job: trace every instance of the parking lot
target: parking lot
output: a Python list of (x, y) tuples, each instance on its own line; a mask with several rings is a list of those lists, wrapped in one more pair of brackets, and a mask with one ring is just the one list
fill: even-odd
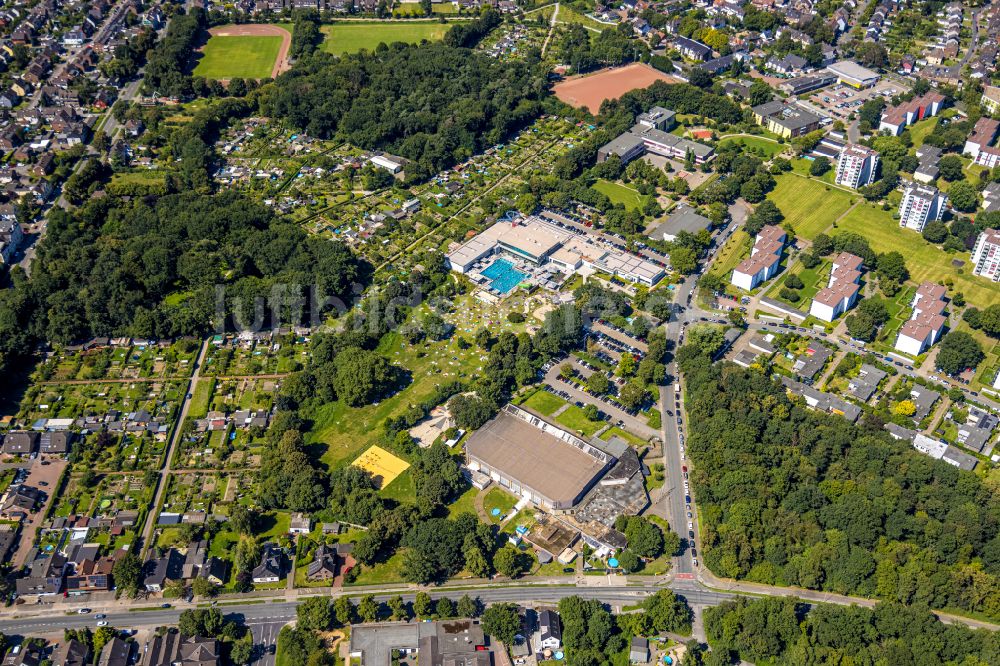
[(906, 92), (910, 88), (896, 81), (886, 80), (881, 80), (874, 86), (867, 89), (858, 90), (850, 86), (838, 83), (833, 86), (817, 91), (808, 99), (823, 111), (834, 118), (843, 120), (849, 117), (852, 113), (856, 113), (867, 100), (877, 96), (882, 96), (888, 105), (893, 96)]

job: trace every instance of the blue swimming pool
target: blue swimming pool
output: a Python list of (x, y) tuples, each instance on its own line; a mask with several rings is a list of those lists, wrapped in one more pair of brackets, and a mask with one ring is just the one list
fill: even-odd
[(511, 291), (522, 281), (527, 277), (527, 274), (520, 271), (515, 268), (512, 262), (506, 259), (500, 258), (494, 261), (489, 267), (482, 271), (482, 275), (491, 280), (491, 287), (501, 293), (505, 294)]

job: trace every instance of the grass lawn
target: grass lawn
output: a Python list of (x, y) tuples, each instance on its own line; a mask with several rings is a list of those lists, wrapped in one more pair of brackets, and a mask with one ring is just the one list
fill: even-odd
[(288, 534), (291, 515), (286, 512), (268, 512), (260, 515), (257, 527), (259, 531), (254, 535), (265, 540), (272, 540), (284, 535)]
[(736, 144), (745, 148), (750, 152), (761, 156), (768, 160), (784, 150), (787, 146), (774, 140), (764, 137), (750, 136), (727, 137), (719, 142), (719, 149), (730, 144)]
[(212, 395), (216, 381), (215, 379), (200, 379), (197, 384), (192, 394), (191, 402), (188, 413), (191, 418), (196, 419), (202, 418), (207, 415)]
[(403, 558), (405, 553), (406, 548), (400, 548), (395, 554), (386, 561), (375, 566), (363, 565), (361, 572), (355, 581), (350, 585), (369, 585), (393, 583), (397, 583), (402, 581)]
[(771, 287), (768, 296), (790, 304), (794, 307), (808, 311), (809, 305), (816, 293), (828, 283), (831, 265), (829, 262), (824, 261), (811, 269), (806, 269), (799, 264), (795, 265), (800, 269), (790, 274), (798, 275), (804, 286), (797, 291), (801, 297), (799, 301), (794, 303), (781, 298), (779, 294), (784, 287), (786, 278), (788, 274), (780, 276)]
[[(880, 253), (897, 250), (904, 256), (913, 284), (919, 284), (925, 281), (942, 282), (949, 278), (954, 281), (954, 291), (962, 292), (969, 304), (983, 309), (997, 301), (997, 287), (988, 280), (971, 275), (968, 253), (949, 254), (925, 241), (919, 233), (900, 228), (897, 221), (892, 218), (891, 213), (869, 205), (860, 205), (838, 223), (838, 230), (855, 232), (867, 237), (873, 250)], [(955, 259), (964, 263), (961, 267), (951, 264)]]
[(804, 178), (794, 174), (783, 174), (777, 177), (777, 186), (768, 196), (784, 214), (786, 220), (794, 229), (797, 236), (811, 239), (828, 228), (833, 222), (850, 208), (853, 197), (847, 192), (828, 186), (821, 182)]
[(523, 406), (531, 409), (543, 415), (550, 415), (561, 407), (567, 403), (563, 399), (545, 390), (538, 390), (523, 402)]
[(470, 487), (464, 493), (457, 498), (454, 502), (447, 506), (448, 513), (448, 517), (453, 517), (463, 513), (476, 513), (475, 504), (475, 499), (479, 491), (474, 487)]
[(203, 53), (194, 70), (194, 75), (215, 79), (249, 78), (260, 79), (270, 77), (279, 52), (282, 40), (281, 36), (212, 36), (205, 46)]
[(363, 450), (379, 441), (382, 424), (387, 417), (397, 415), (432, 395), (437, 384), (473, 375), (478, 367), (480, 350), (473, 348), (461, 351), (454, 340), (416, 345), (409, 345), (396, 333), (384, 337), (377, 350), (393, 362), (407, 368), (412, 374), (412, 382), (397, 393), (375, 404), (353, 409), (338, 401), (323, 405), (307, 415), (313, 422), (312, 430), (307, 434), (307, 443), (314, 447), (314, 452), (331, 468), (354, 459)]
[[(487, 493), (484, 499), (484, 509), (492, 522), (498, 523), (513, 510), (517, 503), (518, 499), (506, 491), (498, 487), (493, 487)], [(493, 516), (492, 511), (499, 508), (499, 515)]]
[(647, 202), (647, 197), (641, 194), (636, 190), (626, 185), (602, 179), (598, 179), (594, 184), (592, 188), (606, 195), (614, 205), (620, 203), (628, 210), (633, 210), (641, 207)]
[(583, 409), (571, 404), (568, 408), (556, 417), (556, 421), (574, 431), (581, 433), (587, 437), (591, 436), (606, 423), (602, 420), (593, 421), (587, 418)]
[[(590, 18), (566, 5), (561, 5), (559, 11), (557, 19), (557, 23), (578, 23), (594, 30), (598, 31), (602, 31), (612, 26), (598, 22)], [(547, 20), (551, 18), (552, 8), (546, 8), (543, 12)]]
[(646, 445), (646, 440), (623, 429), (617, 426), (613, 426), (605, 431), (600, 435), (600, 439), (607, 441), (613, 436), (617, 436), (636, 447), (642, 447)]
[(415, 488), (412, 476), (412, 467), (409, 467), (392, 481), (391, 483), (380, 490), (380, 494), (383, 498), (395, 500), (400, 503), (411, 503), (415, 502)]
[(363, 49), (373, 50), (381, 43), (392, 43), (396, 42), (417, 43), (423, 40), (434, 41), (440, 40), (452, 25), (435, 21), (419, 22), (415, 21), (395, 22), (367, 22), (337, 23), (320, 27), (324, 38), (320, 48), (335, 55), (358, 52)]
[(749, 235), (741, 229), (737, 229), (732, 235), (720, 251), (709, 272), (714, 275), (725, 278), (744, 259), (749, 256), (753, 243)]

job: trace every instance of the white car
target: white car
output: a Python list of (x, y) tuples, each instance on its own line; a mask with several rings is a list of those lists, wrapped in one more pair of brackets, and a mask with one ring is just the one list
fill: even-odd
[(107, 626), (108, 624), (107, 620), (101, 620), (96, 623), (96, 626), (101, 627)]

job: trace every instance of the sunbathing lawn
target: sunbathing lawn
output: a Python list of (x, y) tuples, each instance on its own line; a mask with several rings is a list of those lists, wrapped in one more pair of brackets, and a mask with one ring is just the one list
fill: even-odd
[(777, 186), (768, 196), (782, 212), (786, 221), (794, 228), (796, 235), (810, 240), (820, 233), (826, 231), (836, 219), (850, 208), (853, 197), (849, 193), (815, 180), (802, 177), (794, 174), (786, 173), (777, 177)]
[[(630, 186), (620, 183), (610, 181), (603, 179), (599, 179), (594, 184), (592, 188), (606, 195), (610, 199), (613, 204), (621, 204), (628, 210), (633, 210), (642, 207), (646, 202), (648, 198)], [(563, 10), (560, 9), (560, 16)]]
[(605, 431), (600, 435), (600, 439), (606, 441), (610, 440), (612, 436), (617, 436), (636, 447), (642, 447), (646, 445), (647, 441), (640, 437), (617, 426), (613, 426)]
[[(492, 523), (497, 524), (514, 509), (518, 501), (518, 499), (506, 491), (495, 486), (489, 490), (484, 498), (484, 508)], [(492, 512), (494, 508), (501, 510), (498, 516), (493, 516)]]
[(336, 23), (320, 27), (324, 37), (321, 45), (322, 49), (335, 55), (347, 53), (355, 53), (363, 49), (372, 51), (381, 43), (391, 44), (397, 42), (418, 43), (425, 39), (429, 41), (439, 41), (452, 25), (435, 21), (409, 21), (396, 21)]
[[(982, 309), (998, 301), (998, 293), (996, 285), (985, 279), (974, 276), (969, 272), (969, 253), (947, 253), (925, 241), (919, 233), (900, 228), (897, 221), (893, 220), (890, 212), (865, 204), (857, 207), (837, 224), (839, 230), (856, 232), (867, 237), (873, 250), (880, 253), (898, 251), (902, 253), (911, 276), (911, 282), (917, 285), (925, 281), (942, 283), (949, 278), (954, 281), (953, 292), (963, 292), (968, 303)], [(955, 267), (952, 263), (955, 259), (964, 263), (961, 267)]]

